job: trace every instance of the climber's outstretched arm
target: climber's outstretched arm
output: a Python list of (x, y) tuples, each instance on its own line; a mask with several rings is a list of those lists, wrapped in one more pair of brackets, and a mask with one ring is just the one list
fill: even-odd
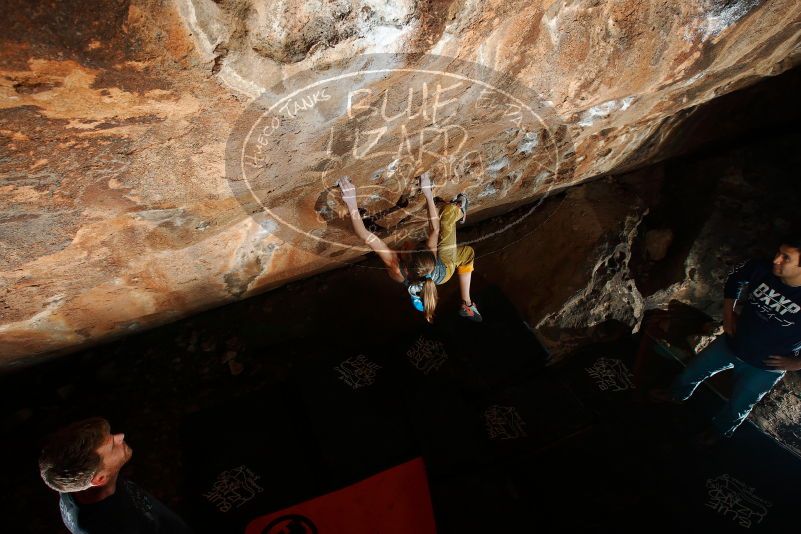
[(397, 253), (389, 248), (384, 241), (366, 228), (359, 212), (356, 197), (356, 189), (347, 176), (343, 176), (337, 183), (342, 191), (342, 198), (348, 208), (351, 221), (355, 232), (379, 257), (388, 269), (389, 277), (398, 282), (403, 282), (404, 278), (400, 270)]
[(440, 226), (439, 213), (434, 203), (432, 188), (432, 183), (430, 179), (430, 172), (426, 171), (420, 176), (420, 184), (421, 190), (426, 200), (427, 208), (429, 216), (429, 233), (427, 241), (427, 246), (436, 257), (437, 254), (437, 247), (439, 236)]

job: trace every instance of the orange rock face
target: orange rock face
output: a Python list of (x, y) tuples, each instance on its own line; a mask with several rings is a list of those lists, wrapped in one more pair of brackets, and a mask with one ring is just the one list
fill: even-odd
[[(788, 69), (799, 61), (801, 4), (794, 0), (615, 1), (378, 2), (373, 0), (303, 1), (209, 0), (68, 2), (36, 3), (6, 0), (0, 55), (0, 365), (10, 365), (122, 335), (253, 294), (363, 256), (364, 248), (353, 242), (333, 180), (346, 172), (363, 193), (360, 200), (378, 233), (392, 242), (421, 231), (423, 207), (412, 178), (430, 167), (443, 199), (471, 186), (471, 221), (527, 203), (553, 190), (667, 157), (680, 134), (681, 121), (704, 101)], [(365, 136), (383, 127), (365, 109), (378, 109), (381, 94), (394, 91), (384, 112), (392, 115), (403, 109), (409, 73), (434, 64), (449, 75), (431, 77), (429, 87), (475, 66), (491, 80), (493, 95), (514, 86), (548, 118), (544, 127), (476, 108), (485, 79), (470, 79), (447, 96), (453, 105), (444, 117), (421, 116), (389, 129), (375, 143)], [(332, 99), (313, 102), (294, 114), (287, 107), (269, 147), (271, 162), (253, 166), (253, 176), (239, 176), (231, 169), (231, 149), (233, 136), (260, 99), (276, 103), (301, 82), (328, 79)], [(385, 77), (347, 77), (334, 84), (331, 73), (370, 67), (359, 63), (362, 54), (393, 54)], [(407, 135), (436, 127), (430, 151), (421, 150), (428, 138)], [(357, 145), (382, 154), (371, 160)], [(450, 166), (457, 151), (463, 167)]]

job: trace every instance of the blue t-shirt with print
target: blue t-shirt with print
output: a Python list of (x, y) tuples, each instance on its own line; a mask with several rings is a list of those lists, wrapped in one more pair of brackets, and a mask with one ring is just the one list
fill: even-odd
[(795, 287), (784, 284), (772, 271), (772, 263), (762, 260), (750, 260), (738, 266), (731, 272), (726, 282), (724, 292), (725, 298), (737, 299), (743, 307), (736, 325), (735, 335), (728, 339), (730, 347), (739, 358), (759, 368), (772, 369), (763, 363), (766, 358), (773, 355), (798, 357), (801, 350), (801, 286)]

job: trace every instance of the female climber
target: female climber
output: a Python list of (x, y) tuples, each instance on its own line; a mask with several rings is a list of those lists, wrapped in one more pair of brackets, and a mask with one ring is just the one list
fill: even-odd
[(341, 189), (343, 200), (348, 208), (352, 224), (356, 233), (381, 259), (387, 268), (390, 278), (406, 285), (414, 307), (425, 314), (426, 320), (431, 324), (437, 303), (437, 286), (447, 282), (454, 272), (458, 273), (462, 303), (458, 314), (478, 323), (482, 318), (470, 296), (470, 285), (474, 259), (474, 249), (469, 246), (457, 246), (455, 228), (457, 221), (465, 222), (468, 199), (461, 193), (439, 213), (434, 203), (430, 173), (426, 171), (420, 178), (420, 186), (427, 203), (430, 230), (424, 249), (398, 252), (392, 250), (377, 236), (366, 229), (357, 206), (356, 189), (348, 177), (343, 177), (337, 182)]

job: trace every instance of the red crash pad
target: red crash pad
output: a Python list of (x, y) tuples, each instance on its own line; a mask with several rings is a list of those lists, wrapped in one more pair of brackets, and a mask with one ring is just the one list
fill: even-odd
[(247, 534), (432, 534), (436, 532), (425, 469), (422, 459), (418, 458), (379, 473), (355, 484), (336, 491), (252, 520), (245, 529)]

